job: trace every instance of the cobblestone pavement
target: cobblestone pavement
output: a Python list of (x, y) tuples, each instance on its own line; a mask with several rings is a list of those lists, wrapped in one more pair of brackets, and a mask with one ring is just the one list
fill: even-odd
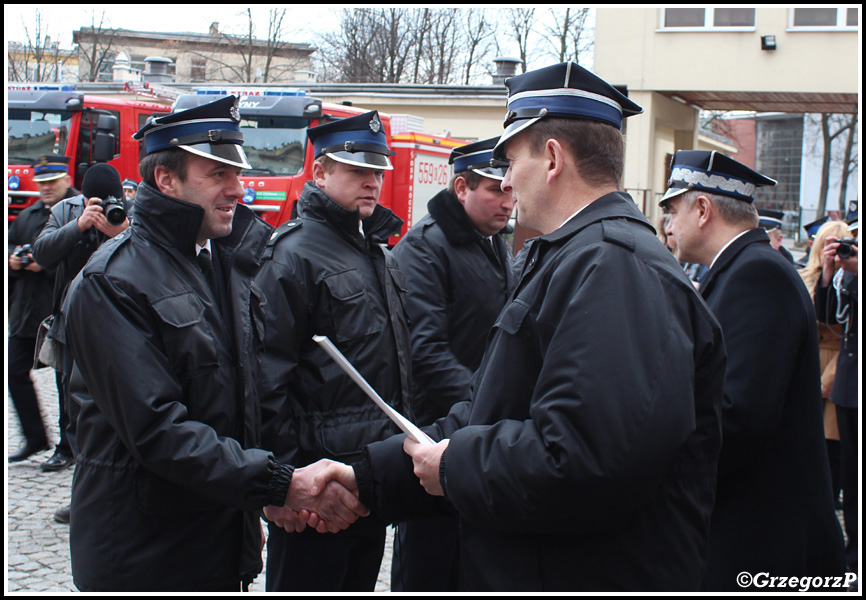
[[(7, 536), (6, 592), (32, 592), (59, 593), (77, 591), (72, 581), (69, 551), (68, 525), (58, 523), (53, 518), (54, 511), (69, 502), (73, 469), (68, 469), (61, 472), (43, 472), (39, 466), (53, 454), (51, 449), (20, 462), (7, 465), (6, 490)], [(31, 373), (41, 402), (43, 417), (53, 443), (58, 439), (57, 397), (53, 369), (42, 369)], [(11, 401), (7, 397), (7, 413), (6, 424), (7, 454), (16, 450), (22, 441), (18, 419)], [(390, 591), (390, 572), (393, 532), (389, 527), (385, 552), (375, 592)], [(262, 572), (251, 587), (251, 591), (265, 592), (265, 576)]]

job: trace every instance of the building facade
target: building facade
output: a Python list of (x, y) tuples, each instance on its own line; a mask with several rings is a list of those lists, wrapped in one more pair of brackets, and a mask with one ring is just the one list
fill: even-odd
[(124, 76), (133, 76), (137, 71), (145, 81), (149, 75), (161, 83), (175, 82), (180, 83), (305, 83), (311, 80), (311, 56), (316, 48), (308, 44), (287, 43), (245, 38), (221, 33), (218, 23), (213, 23), (208, 34), (146, 32), (121, 29), (98, 30), (90, 27), (85, 27), (73, 32), (73, 42), (78, 45), (79, 81), (114, 81), (117, 58), (121, 58)]
[[(859, 34), (859, 8), (759, 6), (755, 8), (629, 7), (601, 7), (597, 9), (594, 63), (596, 73), (611, 83), (627, 87), (629, 97), (644, 108), (644, 115), (628, 120), (626, 169), (623, 186), (651, 198), (644, 211), (653, 218), (658, 211), (657, 201), (665, 189), (668, 156), (678, 149), (703, 149), (699, 137), (699, 111), (749, 111), (798, 114), (811, 113), (857, 113), (860, 65)], [(783, 138), (777, 122), (761, 126), (756, 134), (766, 140)], [(801, 182), (783, 181), (778, 202), (789, 202)], [(758, 163), (777, 164), (769, 153), (763, 151)], [(774, 178), (792, 176), (790, 171), (766, 174)]]

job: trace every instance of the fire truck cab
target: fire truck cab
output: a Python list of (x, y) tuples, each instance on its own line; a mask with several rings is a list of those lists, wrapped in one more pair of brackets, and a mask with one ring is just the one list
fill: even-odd
[(70, 174), (75, 188), (79, 189), (85, 171), (95, 163), (106, 162), (117, 168), (122, 178), (139, 179), (138, 166), (142, 149), (139, 142), (131, 138), (150, 116), (169, 113), (171, 108), (163, 104), (133, 100), (120, 100), (76, 91), (73, 86), (17, 84), (8, 87), (7, 124), (7, 170), (8, 220), (12, 222), (19, 212), (37, 200), (39, 196), (37, 186), (32, 180), (32, 167), (42, 155), (62, 155), (70, 157)]

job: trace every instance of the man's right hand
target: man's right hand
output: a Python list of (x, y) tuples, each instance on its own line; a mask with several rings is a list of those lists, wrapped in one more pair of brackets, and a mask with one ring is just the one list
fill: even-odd
[(360, 502), (352, 468), (341, 463), (324, 459), (306, 467), (295, 469), (293, 473), (291, 483), (285, 505), (292, 510), (311, 513), (308, 524), (321, 533), (328, 532), (334, 533), (344, 529), (356, 521), (359, 516), (366, 516), (370, 513)]
[(104, 215), (100, 198), (96, 197), (85, 199), (85, 209), (79, 217), (77, 221), (78, 229), (82, 233), (95, 226), (99, 222), (100, 218), (107, 223)]

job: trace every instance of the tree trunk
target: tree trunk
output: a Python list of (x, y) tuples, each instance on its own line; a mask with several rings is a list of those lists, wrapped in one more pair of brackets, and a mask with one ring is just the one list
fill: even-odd
[(851, 120), (848, 132), (844, 154), (842, 158), (842, 164), (843, 168), (840, 186), (839, 203), (839, 210), (845, 212), (847, 209), (846, 200), (848, 180), (851, 170), (852, 162), (851, 157), (853, 149), (854, 140), (857, 129), (858, 117), (856, 113), (851, 116)]
[(816, 212), (816, 218), (820, 218), (826, 214), (826, 204), (829, 187), (832, 137), (830, 131), (829, 114), (825, 113), (821, 115), (821, 121), (823, 144), (821, 184)]

